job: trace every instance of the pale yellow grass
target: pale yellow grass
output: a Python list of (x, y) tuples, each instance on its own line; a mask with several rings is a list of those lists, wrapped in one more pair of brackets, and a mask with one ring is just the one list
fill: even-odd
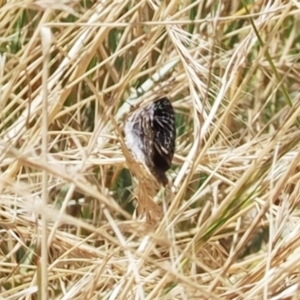
[[(295, 1), (256, 1), (252, 4), (230, 1), (98, 1), (94, 3), (74, 1), (8, 1), (0, 1), (0, 189), (0, 299), (299, 299), (300, 245), (299, 181), (300, 153), (299, 113), (299, 3)], [(165, 94), (169, 95), (177, 115), (177, 141), (173, 167), (168, 174), (172, 185), (154, 195), (126, 184), (120, 189), (122, 193), (131, 190), (125, 202), (137, 195), (141, 209), (133, 212), (126, 206), (117, 186), (129, 178), (120, 171), (128, 167), (139, 174), (124, 146), (122, 132), (125, 118), (134, 106), (149, 102)], [(160, 208), (153, 221), (141, 216), (156, 208)]]

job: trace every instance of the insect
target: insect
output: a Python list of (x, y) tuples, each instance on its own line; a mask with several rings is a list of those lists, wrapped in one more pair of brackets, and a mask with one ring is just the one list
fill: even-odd
[(139, 109), (132, 113), (126, 122), (125, 127), (126, 145), (132, 153), (136, 160), (146, 165), (154, 177), (165, 186), (168, 182), (165, 172), (171, 167), (171, 164), (175, 150), (176, 129), (175, 126), (175, 117), (173, 108), (168, 98), (164, 97), (146, 106)]

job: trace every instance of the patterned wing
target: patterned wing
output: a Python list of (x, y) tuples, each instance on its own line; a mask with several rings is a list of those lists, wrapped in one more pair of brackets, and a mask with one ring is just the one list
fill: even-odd
[(165, 172), (170, 168), (175, 149), (175, 138), (176, 138), (174, 110), (170, 102), (167, 98), (162, 98), (142, 108), (141, 108), (136, 111), (130, 116), (125, 125), (126, 143), (136, 159), (145, 164), (156, 178), (165, 186), (168, 182)]
[(152, 158), (154, 165), (158, 170), (162, 172), (166, 172), (170, 168), (174, 153), (175, 149), (176, 130), (175, 125), (175, 117), (173, 108), (168, 98), (162, 98), (152, 103), (153, 114), (152, 115), (152, 128), (154, 137), (153, 141), (153, 145)]

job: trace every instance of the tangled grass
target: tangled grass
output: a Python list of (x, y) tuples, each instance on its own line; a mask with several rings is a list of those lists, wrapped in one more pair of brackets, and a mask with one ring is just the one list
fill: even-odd
[[(299, 147), (299, 80), (299, 1), (156, 1), (152, 0), (98, 1), (17, 1), (1, 0), (0, 5), (0, 145), (1, 149), (0, 170), (0, 299), (270, 299), (299, 299), (300, 246), (299, 179), (300, 156)], [(168, 174), (172, 186), (160, 190), (149, 202), (139, 199), (144, 211), (152, 209), (153, 202), (163, 213), (152, 223), (135, 212), (135, 183), (128, 170), (122, 135), (124, 120), (132, 108), (158, 98), (163, 94), (169, 96), (175, 109), (177, 129), (176, 151), (172, 169)]]

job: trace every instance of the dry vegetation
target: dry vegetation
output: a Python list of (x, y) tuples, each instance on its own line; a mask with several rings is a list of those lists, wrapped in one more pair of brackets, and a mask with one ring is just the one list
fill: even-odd
[[(299, 75), (300, 3), (296, 1), (158, 1), (154, 0), (108, 1), (21, 1), (1, 0), (0, 5), (0, 145), (1, 149), (0, 170), (0, 299), (155, 299), (300, 299), (299, 273), (300, 269), (300, 190)], [(176, 150), (172, 169), (167, 173), (173, 185), (162, 190), (153, 198), (164, 213), (152, 223), (137, 213), (134, 198), (135, 188), (125, 161), (122, 133), (124, 121), (132, 107), (158, 98), (164, 94), (169, 95), (176, 112), (177, 131)], [(149, 209), (149, 202), (143, 201), (144, 210)]]

